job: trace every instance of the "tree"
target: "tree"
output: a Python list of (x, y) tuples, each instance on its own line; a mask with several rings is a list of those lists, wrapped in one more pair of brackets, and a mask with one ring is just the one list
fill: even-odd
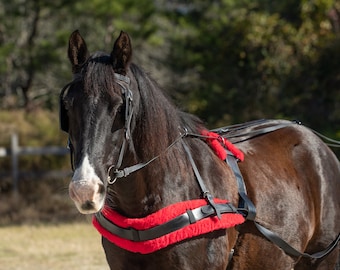
[(177, 71), (177, 75), (182, 80), (175, 80), (177, 89), (176, 96), (188, 110), (198, 115), (205, 120), (213, 127), (230, 123), (241, 122), (257, 118), (299, 118), (307, 124), (321, 131), (325, 131), (332, 127), (334, 136), (340, 130), (339, 99), (338, 75), (340, 71), (340, 65), (337, 61), (339, 37), (336, 31), (339, 27), (329, 14), (338, 15), (336, 3), (328, 0), (312, 1), (286, 1), (282, 2), (265, 0), (249, 1), (215, 0), (217, 1), (195, 1), (195, 8), (188, 7), (185, 12), (173, 11), (170, 16), (176, 33), (171, 37), (172, 44), (168, 60), (172, 70)]
[(29, 0), (14, 0), (0, 2), (0, 20), (1, 24), (0, 33), (0, 87), (1, 107), (23, 107), (27, 109), (37, 106), (46, 106), (50, 108), (56, 107), (58, 90), (70, 79), (69, 65), (66, 55), (66, 50), (68, 37), (73, 30), (78, 29), (86, 34), (89, 45), (95, 49), (110, 50), (112, 45), (114, 35), (118, 35), (121, 29), (128, 31), (133, 38), (138, 49), (151, 44), (155, 40), (152, 35), (157, 27), (154, 17), (154, 6), (152, 2), (143, 0), (137, 2), (130, 0), (120, 1), (98, 0), (71, 1), (61, 0), (52, 1), (46, 0), (39, 0), (35, 1)]
[[(2, 106), (22, 106), (29, 108), (33, 98), (41, 95), (48, 94), (47, 90), (50, 86), (50, 82), (45, 80), (51, 75), (48, 73), (49, 69), (54, 63), (58, 62), (58, 57), (54, 50), (58, 45), (58, 40), (51, 38), (48, 31), (55, 28), (53, 24), (58, 21), (53, 10), (61, 8), (66, 1), (56, 1), (52, 2), (48, 1), (21, 1), (15, 0), (2, 2), (0, 6), (2, 30), (1, 47), (0, 55), (2, 60), (0, 74), (1, 79), (0, 92), (0, 96), (5, 100), (2, 100)], [(13, 104), (9, 101), (14, 95), (17, 101)], [(42, 72), (45, 72), (45, 77), (38, 74)], [(35, 91), (31, 90), (35, 87)]]

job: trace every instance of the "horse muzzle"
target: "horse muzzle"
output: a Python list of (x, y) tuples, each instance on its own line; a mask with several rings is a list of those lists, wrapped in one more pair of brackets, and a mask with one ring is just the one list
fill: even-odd
[(105, 199), (105, 190), (104, 185), (100, 182), (96, 182), (84, 180), (80, 180), (76, 181), (72, 180), (69, 186), (69, 193), (70, 197), (74, 202), (76, 206), (80, 213), (85, 214), (92, 214), (97, 212), (103, 207)]

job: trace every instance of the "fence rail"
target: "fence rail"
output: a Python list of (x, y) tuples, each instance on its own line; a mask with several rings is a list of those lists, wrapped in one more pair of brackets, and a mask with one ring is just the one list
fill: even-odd
[[(19, 156), (24, 155), (65, 155), (69, 154), (69, 150), (65, 147), (56, 146), (34, 147), (24, 147), (19, 145), (18, 135), (15, 133), (11, 135), (11, 144), (9, 150), (8, 148), (0, 147), (0, 157), (5, 157), (10, 156), (11, 158), (12, 169), (11, 167), (12, 173), (11, 171), (13, 186), (13, 191), (18, 192), (19, 174)], [(61, 172), (62, 175), (65, 175), (65, 172)], [(56, 172), (54, 170), (54, 175)]]

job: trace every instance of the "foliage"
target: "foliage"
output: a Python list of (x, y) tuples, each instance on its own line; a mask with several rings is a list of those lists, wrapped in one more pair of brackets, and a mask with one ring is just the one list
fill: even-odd
[[(113, 35), (118, 36), (120, 29), (127, 30), (134, 39), (147, 43), (148, 39), (152, 40), (155, 26), (154, 17), (155, 17), (154, 6), (152, 2), (145, 0), (135, 2), (130, 0), (120, 1), (94, 0), (72, 1), (58, 0), (54, 1), (44, 0), (35, 1), (29, 0), (14, 0), (0, 3), (0, 95), (2, 108), (12, 108), (23, 107), (31, 109), (37, 106), (41, 106), (53, 109), (57, 107), (57, 97), (59, 90), (70, 78), (70, 69), (66, 54), (68, 36), (76, 29), (80, 29), (88, 41), (90, 48), (105, 50), (110, 50), (113, 42)], [(136, 47), (143, 47), (140, 42), (134, 42)]]
[[(319, 114), (319, 121), (330, 120), (339, 128), (340, 116), (336, 113), (339, 101), (339, 85), (336, 84), (340, 66), (336, 60), (327, 63), (332, 65), (327, 67), (321, 65), (330, 54), (335, 60), (340, 53), (336, 50), (339, 40), (328, 14), (333, 7), (333, 1), (313, 1), (215, 1), (210, 5), (203, 5), (188, 14), (177, 14), (175, 22), (176, 27), (188, 29), (192, 27), (197, 31), (182, 31), (172, 38), (176, 46), (172, 47), (170, 66), (180, 74), (184, 72), (192, 78), (179, 81), (178, 87), (183, 89), (178, 95), (178, 99), (183, 100), (183, 95), (191, 97), (185, 103), (190, 111), (199, 115), (212, 125), (218, 125), (227, 122), (237, 122), (264, 117), (297, 117), (318, 128), (323, 126), (313, 120)], [(311, 117), (310, 106), (301, 101), (307, 98), (312, 102), (317, 101), (323, 107), (329, 109), (320, 114), (321, 109), (314, 111), (315, 115)], [(324, 80), (331, 81), (331, 90), (325, 87)], [(306, 74), (313, 83), (309, 85)], [(320, 100), (320, 93), (326, 98)], [(328, 105), (325, 100), (331, 101)]]
[(298, 118), (308, 125), (335, 138), (340, 138), (340, 93), (339, 89), (340, 55), (340, 3), (333, 0), (291, 0), (281, 1), (259, 0), (217, 0), (209, 1), (197, 0), (189, 1), (177, 0), (141, 1), (77, 0), (73, 1), (59, 0), (51, 1), (14, 0), (0, 2), (0, 108), (22, 108), (31, 109), (38, 106), (53, 110), (57, 108), (59, 90), (71, 77), (69, 64), (66, 55), (68, 37), (73, 30), (79, 29), (86, 39), (90, 50), (110, 50), (114, 39), (121, 29), (127, 31), (132, 38), (134, 50), (134, 60), (150, 71), (159, 83), (167, 88), (180, 106), (204, 119), (210, 127), (214, 127), (259, 118)]

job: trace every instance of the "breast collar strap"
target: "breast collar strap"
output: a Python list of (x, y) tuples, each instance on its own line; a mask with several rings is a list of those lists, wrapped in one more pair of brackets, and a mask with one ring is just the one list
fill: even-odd
[(188, 157), (194, 172), (196, 179), (201, 191), (201, 196), (206, 199), (209, 204), (215, 212), (215, 213), (220, 220), (221, 218), (221, 214), (220, 210), (215, 203), (213, 197), (208, 190), (205, 185), (203, 180), (195, 163), (188, 146), (187, 146), (183, 140), (182, 139), (182, 144), (185, 151)]

